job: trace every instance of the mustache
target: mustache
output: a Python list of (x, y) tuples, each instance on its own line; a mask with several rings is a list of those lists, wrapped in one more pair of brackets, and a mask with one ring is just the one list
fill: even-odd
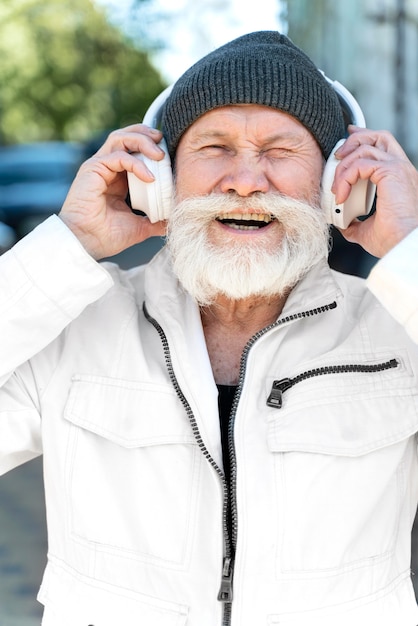
[(280, 221), (281, 216), (289, 218), (289, 214), (295, 211), (303, 212), (310, 211), (322, 213), (319, 202), (309, 203), (286, 195), (279, 192), (273, 192), (265, 193), (257, 192), (251, 196), (241, 197), (236, 194), (221, 194), (213, 193), (202, 196), (193, 196), (180, 200), (175, 197), (173, 211), (180, 217), (179, 213), (187, 214), (189, 219), (198, 218), (209, 222), (224, 214), (231, 213), (256, 213), (268, 215)]

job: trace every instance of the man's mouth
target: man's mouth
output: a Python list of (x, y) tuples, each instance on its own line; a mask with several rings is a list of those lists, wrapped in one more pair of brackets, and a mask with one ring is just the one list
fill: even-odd
[(272, 222), (274, 218), (270, 215), (266, 214), (252, 213), (247, 213), (243, 214), (239, 213), (229, 213), (225, 214), (222, 214), (216, 217), (216, 220), (232, 228), (239, 230), (257, 230), (266, 226)]

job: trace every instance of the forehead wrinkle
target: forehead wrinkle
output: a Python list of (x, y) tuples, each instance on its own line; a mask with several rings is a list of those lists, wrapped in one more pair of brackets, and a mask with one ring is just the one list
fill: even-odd
[(283, 141), (297, 142), (301, 141), (301, 134), (296, 132), (292, 130), (284, 130), (282, 131), (276, 131), (269, 135), (266, 135), (263, 140), (265, 144), (273, 144), (277, 142), (283, 143)]
[(202, 131), (195, 129), (195, 133), (190, 137), (191, 142), (194, 143), (202, 141), (217, 139), (224, 139), (230, 136), (230, 133), (227, 131), (219, 130), (215, 129), (202, 130)]

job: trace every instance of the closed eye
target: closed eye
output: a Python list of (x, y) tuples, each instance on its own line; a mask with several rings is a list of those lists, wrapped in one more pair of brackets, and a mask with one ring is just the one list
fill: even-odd
[(266, 156), (273, 159), (277, 159), (290, 156), (293, 154), (293, 150), (283, 147), (275, 147), (273, 148), (269, 148), (263, 151), (262, 153)]
[(214, 156), (225, 152), (229, 150), (228, 149), (227, 146), (219, 144), (212, 144), (208, 145), (205, 145), (200, 148), (200, 152), (204, 151), (204, 153), (209, 155), (213, 154)]

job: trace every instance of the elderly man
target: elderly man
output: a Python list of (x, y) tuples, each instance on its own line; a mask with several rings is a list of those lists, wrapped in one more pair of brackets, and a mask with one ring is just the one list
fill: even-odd
[(3, 472), (43, 452), (49, 538), (49, 560), (38, 599), (45, 605), (43, 626), (222, 626), (290, 625), (295, 626), (417, 626), (418, 613), (410, 577), (410, 533), (418, 499), (418, 462), (417, 458), (418, 292), (415, 252), (418, 240), (418, 174), (391, 134), (349, 126), (347, 139), (335, 154), (339, 163), (331, 186), (338, 204), (345, 203), (357, 181), (368, 180), (377, 187), (377, 211), (365, 221), (354, 220), (343, 233), (380, 259), (367, 282), (331, 271), (327, 265), (328, 229), (320, 204), (322, 171), (335, 145), (346, 135), (346, 125), (336, 91), (300, 49), (279, 33), (263, 32), (244, 36), (207, 55), (180, 78), (162, 108), (162, 128), (174, 169), (175, 196), (168, 220), (168, 245), (146, 266), (126, 271), (97, 261), (166, 230), (166, 223), (133, 214), (126, 203), (128, 171), (146, 186), (156, 178), (135, 152), (158, 164), (166, 158), (160, 130), (138, 124), (112, 133), (98, 153), (81, 167), (59, 216), (51, 217), (1, 259), (1, 313), (0, 466)]

